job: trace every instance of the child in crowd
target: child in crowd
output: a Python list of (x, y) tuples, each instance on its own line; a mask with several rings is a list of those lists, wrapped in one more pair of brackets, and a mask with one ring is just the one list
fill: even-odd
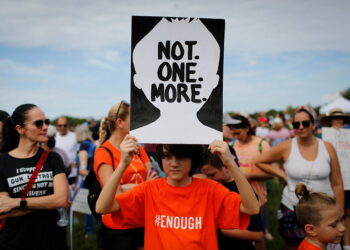
[[(223, 229), (218, 231), (218, 244), (220, 250), (227, 250), (235, 248), (236, 249), (255, 250), (254, 243), (252, 242), (262, 240), (263, 232), (263, 228), (260, 215), (252, 215), (247, 229), (245, 230), (233, 229), (235, 230), (227, 230)], [(211, 154), (209, 150), (204, 150), (203, 161), (201, 167), (201, 171), (209, 178), (220, 183), (230, 190), (234, 192), (239, 193), (237, 186), (234, 180), (234, 177), (229, 167), (225, 166), (222, 162), (218, 155)]]
[(239, 228), (244, 229), (248, 226), (250, 215), (259, 213), (259, 204), (251, 187), (236, 165), (226, 143), (221, 141), (213, 141), (209, 147), (211, 153), (218, 154), (223, 163), (232, 173), (241, 195), (231, 192), (220, 184), (211, 180), (191, 177), (195, 170), (200, 164), (202, 153), (202, 145), (158, 145), (157, 150), (158, 161), (167, 176), (162, 178), (142, 183), (128, 192), (115, 196), (122, 175), (134, 155), (138, 150), (137, 141), (135, 137), (128, 134), (120, 145), (121, 159), (119, 164), (103, 188), (96, 205), (97, 212), (102, 214), (120, 211), (125, 223), (129, 225), (145, 227), (145, 249), (218, 249), (216, 228), (231, 229)]
[(300, 226), (304, 229), (306, 236), (299, 246), (297, 250), (320, 250), (326, 249), (328, 243), (332, 243), (336, 244), (340, 242), (345, 230), (343, 222), (343, 209), (336, 205), (336, 200), (332, 197), (324, 193), (318, 192), (310, 192), (303, 183), (301, 183), (296, 186), (295, 193), (299, 199), (299, 203), (296, 207), (296, 215)]

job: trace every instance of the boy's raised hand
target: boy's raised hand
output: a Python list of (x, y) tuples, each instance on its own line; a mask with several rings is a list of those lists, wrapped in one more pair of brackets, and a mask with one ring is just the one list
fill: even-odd
[(122, 163), (125, 168), (130, 164), (132, 160), (135, 153), (138, 154), (139, 152), (137, 141), (136, 137), (130, 135), (126, 135), (122, 142), (121, 141), (120, 147), (121, 155), (121, 159), (120, 163)]
[(228, 167), (232, 165), (236, 165), (234, 162), (233, 158), (230, 151), (227, 143), (223, 141), (215, 140), (209, 145), (209, 148), (212, 154), (218, 154), (223, 164)]

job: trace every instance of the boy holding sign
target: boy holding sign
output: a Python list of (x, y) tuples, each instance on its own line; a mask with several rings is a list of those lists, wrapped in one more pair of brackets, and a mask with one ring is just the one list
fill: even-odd
[(138, 150), (137, 141), (135, 137), (127, 135), (121, 144), (121, 161), (104, 187), (97, 202), (96, 211), (103, 214), (119, 211), (123, 217), (126, 225), (145, 227), (145, 249), (218, 249), (217, 242), (216, 229), (221, 228), (225, 229), (246, 228), (249, 222), (250, 215), (259, 213), (259, 204), (251, 187), (236, 165), (225, 142), (214, 140), (209, 147), (211, 152), (218, 155), (225, 166), (229, 168), (235, 179), (240, 195), (229, 191), (220, 184), (210, 180), (200, 179), (192, 177), (193, 172), (200, 164), (202, 152), (202, 145), (159, 145), (157, 151), (159, 162), (167, 177), (145, 182), (129, 192), (114, 197), (122, 175), (134, 155)]

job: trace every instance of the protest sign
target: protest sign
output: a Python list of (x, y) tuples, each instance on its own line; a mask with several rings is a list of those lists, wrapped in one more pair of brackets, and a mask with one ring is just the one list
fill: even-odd
[(350, 190), (350, 129), (344, 129), (326, 128), (322, 128), (322, 138), (326, 141), (331, 142), (334, 147), (337, 153), (338, 159), (340, 164), (341, 172), (343, 180), (344, 188), (346, 190)]
[(75, 197), (72, 203), (71, 209), (74, 211), (75, 211), (86, 214), (91, 214), (91, 212), (87, 202), (87, 198), (89, 191), (88, 189), (80, 188)]
[(131, 134), (137, 137), (140, 143), (170, 143), (193, 144), (208, 144), (215, 139), (222, 140), (222, 103), (224, 30), (225, 22), (221, 19), (181, 18), (149, 17), (135, 16), (132, 19), (132, 51), (131, 74)]

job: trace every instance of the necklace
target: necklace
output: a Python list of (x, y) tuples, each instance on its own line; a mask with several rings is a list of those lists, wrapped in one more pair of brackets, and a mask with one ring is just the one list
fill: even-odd
[(312, 161), (311, 164), (311, 168), (310, 168), (308, 176), (307, 175), (305, 186), (306, 184), (307, 188), (309, 188), (308, 183), (309, 185), (309, 182), (312, 172), (314, 165), (316, 159)]

